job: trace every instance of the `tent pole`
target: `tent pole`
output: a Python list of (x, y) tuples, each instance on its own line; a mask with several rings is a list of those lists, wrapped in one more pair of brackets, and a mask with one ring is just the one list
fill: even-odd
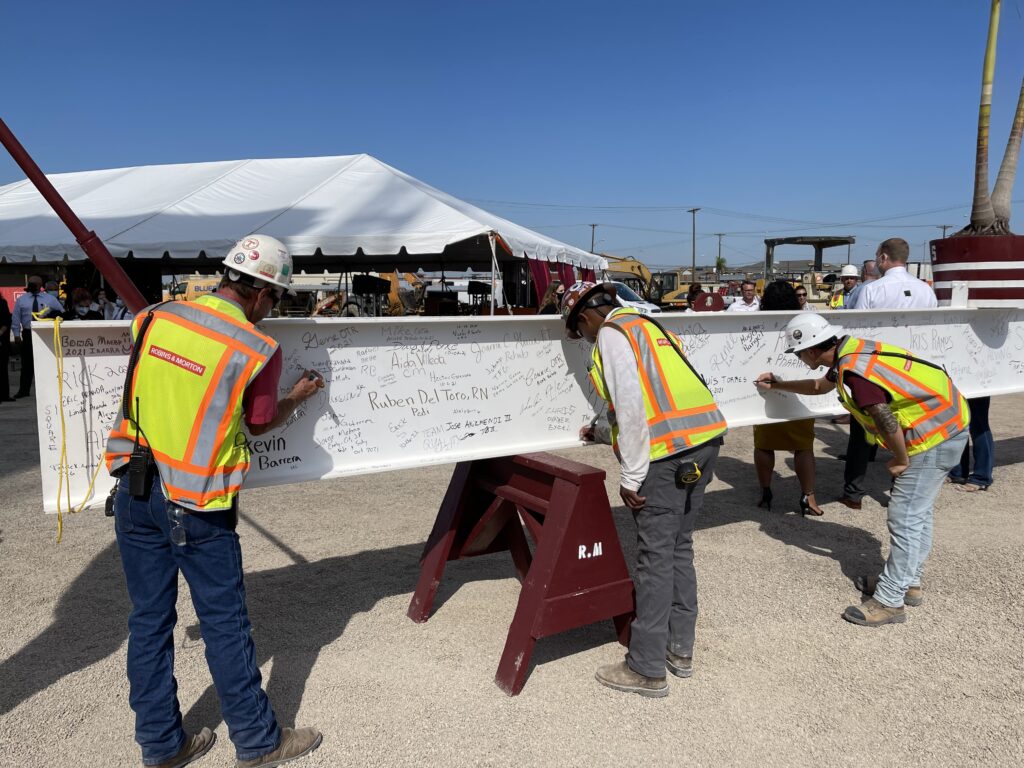
[(72, 233), (81, 248), (133, 313), (139, 313), (147, 304), (138, 288), (112, 256), (106, 246), (93, 231), (87, 230), (85, 226), (63, 199), (11, 131), (4, 121), (0, 118), (0, 141), (54, 211)]
[(496, 278), (498, 266), (496, 255), (496, 236), (492, 231), (489, 235), (490, 245), (492, 256), (490, 303), (490, 313), (492, 317), (495, 315), (495, 306)]

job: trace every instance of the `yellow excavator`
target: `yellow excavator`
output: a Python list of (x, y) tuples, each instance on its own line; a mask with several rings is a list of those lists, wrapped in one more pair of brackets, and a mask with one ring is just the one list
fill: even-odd
[[(412, 272), (399, 273), (397, 271), (378, 273), (376, 277), (359, 275), (352, 277), (352, 290), (331, 291), (313, 306), (312, 316), (354, 316), (377, 315), (398, 316), (423, 313), (426, 283)], [(368, 290), (381, 299), (371, 301), (361, 290)]]
[(632, 256), (618, 256), (602, 253), (600, 255), (608, 261), (608, 267), (605, 273), (606, 279), (625, 283), (645, 300), (654, 303), (659, 303), (660, 293), (660, 286), (647, 266)]
[(687, 297), (691, 280), (689, 270), (678, 269), (654, 273), (642, 262), (631, 256), (616, 256), (603, 253), (599, 254), (608, 261), (607, 279), (624, 282), (645, 300), (670, 310), (681, 310), (688, 307)]

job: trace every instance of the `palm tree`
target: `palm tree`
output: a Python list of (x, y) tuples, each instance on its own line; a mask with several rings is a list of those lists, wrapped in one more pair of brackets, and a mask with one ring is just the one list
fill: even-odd
[(955, 235), (1001, 235), (1010, 234), (1009, 226), (1011, 193), (1019, 158), (1022, 132), (1024, 132), (1024, 81), (1018, 102), (1014, 121), (995, 187), (990, 197), (988, 190), (989, 183), (988, 164), (990, 116), (995, 64), (995, 56), (1000, 14), (1000, 0), (992, 0), (989, 29), (983, 68), (982, 90), (979, 111), (974, 196), (970, 224)]
[(726, 258), (720, 255), (715, 258), (715, 264), (716, 278), (719, 279), (726, 266)]
[(1024, 132), (1024, 77), (1022, 82), (1013, 124), (991, 199), (997, 226), (1001, 226), (1005, 232), (1009, 234), (1009, 222), (1011, 214), (1011, 193), (1015, 178), (1020, 152), (1022, 136)]

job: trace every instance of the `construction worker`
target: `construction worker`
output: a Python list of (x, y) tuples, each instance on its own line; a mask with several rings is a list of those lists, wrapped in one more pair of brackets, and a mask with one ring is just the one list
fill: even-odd
[[(680, 340), (649, 317), (618, 305), (614, 284), (578, 282), (567, 291), (561, 307), (569, 338), (583, 338), (593, 345), (591, 383), (608, 405), (611, 443), (621, 464), (620, 497), (633, 513), (638, 528), (638, 561), (635, 575), (636, 609), (626, 661), (598, 668), (596, 677), (602, 686), (650, 697), (667, 696), (666, 668), (681, 679), (691, 675), (697, 608), (697, 590), (692, 541), (695, 520), (703, 505), (703, 492), (710, 481), (727, 426), (707, 386), (685, 358)], [(581, 439), (595, 440), (593, 427), (581, 429)]]
[(281, 401), (277, 396), (283, 361), (279, 345), (252, 325), (267, 317), (291, 283), (292, 261), (288, 249), (274, 238), (254, 234), (235, 245), (224, 258), (225, 274), (216, 292), (189, 302), (166, 302), (145, 308), (132, 321), (133, 342), (121, 412), (108, 440), (106, 463), (112, 475), (120, 478), (114, 508), (117, 540), (132, 606), (127, 658), (131, 705), (136, 714), (136, 735), (145, 765), (169, 768), (185, 765), (207, 753), (216, 738), (208, 727), (190, 736), (183, 731), (173, 672), (173, 632), (179, 570), (188, 584), (206, 648), (206, 656), (240, 768), (279, 765), (313, 751), (322, 739), (314, 728), (280, 728), (261, 683), (246, 605), (237, 525), (237, 496), (250, 462), (241, 423), (243, 414), (251, 434), (259, 435), (283, 424), (299, 404), (325, 385), (320, 375), (307, 370)]
[(834, 292), (829, 299), (829, 308), (836, 310), (847, 308), (852, 294), (858, 283), (859, 273), (855, 265), (847, 264), (842, 269), (840, 275), (842, 289)]
[(771, 373), (760, 374), (754, 384), (760, 389), (819, 396), (836, 389), (842, 404), (863, 428), (868, 442), (882, 445), (893, 454), (887, 465), (894, 482), (887, 513), (891, 544), (889, 556), (881, 575), (867, 574), (857, 579), (857, 587), (872, 596), (860, 605), (847, 607), (842, 618), (859, 625), (875, 626), (906, 621), (904, 605), (917, 606), (923, 602), (922, 577), (924, 564), (932, 545), (933, 505), (947, 474), (959, 461), (968, 437), (969, 410), (967, 403), (943, 368), (919, 358), (904, 349), (889, 344), (851, 337), (819, 315), (802, 312), (791, 320), (784, 330), (787, 348), (812, 370), (824, 365), (829, 370), (823, 378), (782, 381)]

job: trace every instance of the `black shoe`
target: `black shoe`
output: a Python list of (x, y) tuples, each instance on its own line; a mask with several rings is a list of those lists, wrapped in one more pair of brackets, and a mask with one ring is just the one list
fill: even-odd
[(847, 496), (842, 496), (837, 500), (842, 504), (853, 510), (862, 510), (862, 502), (859, 500), (855, 500)]
[(809, 493), (804, 493), (800, 499), (800, 512), (803, 517), (808, 515), (815, 516), (822, 516), (825, 512), (819, 508), (812, 507), (810, 503), (809, 497), (813, 495), (813, 492)]
[(766, 508), (770, 513), (773, 496), (772, 491), (770, 487), (764, 487), (762, 490), (762, 496), (757, 505), (760, 508)]

